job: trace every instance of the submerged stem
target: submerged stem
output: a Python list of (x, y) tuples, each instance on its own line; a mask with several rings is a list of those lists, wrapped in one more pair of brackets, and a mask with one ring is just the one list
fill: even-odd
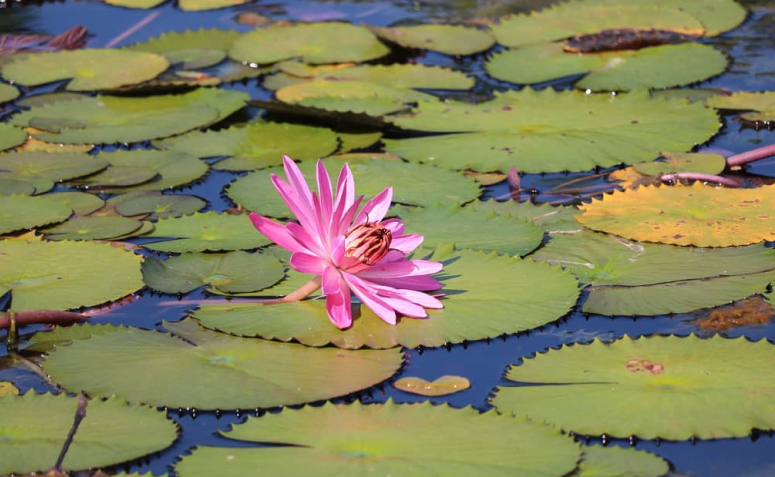
[(731, 156), (726, 159), (727, 165), (729, 167), (739, 166), (761, 159), (773, 156), (775, 156), (775, 145), (770, 145)]
[(665, 174), (660, 177), (663, 182), (672, 182), (680, 179), (695, 180), (718, 183), (730, 187), (741, 187), (741, 184), (734, 180), (727, 178), (715, 175), (691, 172), (681, 172), (679, 173)]

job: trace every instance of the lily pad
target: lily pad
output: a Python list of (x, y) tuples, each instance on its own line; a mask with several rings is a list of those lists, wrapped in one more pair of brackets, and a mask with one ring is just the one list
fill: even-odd
[(157, 177), (157, 172), (153, 169), (145, 167), (133, 166), (114, 166), (112, 165), (100, 173), (82, 180), (73, 182), (73, 185), (82, 186), (85, 188), (98, 190), (100, 189), (117, 187), (121, 188), (138, 185), (148, 182)]
[(387, 348), (400, 345), (411, 348), (421, 345), (431, 347), (452, 343), (496, 337), (505, 333), (515, 333), (538, 327), (556, 320), (568, 312), (576, 302), (579, 293), (576, 280), (568, 273), (559, 268), (511, 257), (468, 251), (453, 251), (451, 247), (441, 247), (432, 259), (444, 261), (444, 269), (436, 278), (444, 284), (443, 310), (428, 310), (429, 319), (402, 318), (396, 326), (388, 326), (368, 309), (355, 305), (355, 319), (352, 328), (343, 331), (331, 326), (323, 301), (316, 300), (267, 306), (242, 304), (203, 306), (192, 314), (203, 326), (243, 336), (256, 336), (284, 341), (296, 340), (308, 346), (324, 346), (330, 343), (341, 348)]
[(722, 73), (727, 67), (727, 56), (708, 45), (689, 43), (678, 45), (664, 45), (632, 50), (596, 53), (579, 53), (565, 52), (561, 43), (548, 43), (512, 50), (506, 50), (490, 58), (486, 64), (487, 72), (496, 79), (523, 84), (537, 83), (573, 75), (587, 74), (574, 85), (580, 89), (596, 91), (626, 91), (645, 88), (664, 88), (694, 83)]
[(272, 242), (263, 235), (257, 231), (246, 215), (230, 215), (213, 212), (205, 212), (181, 217), (162, 219), (156, 222), (154, 231), (145, 238), (165, 239), (142, 245), (151, 250), (178, 253), (198, 251), (213, 251), (253, 249), (267, 245)]
[[(22, 179), (12, 173), (0, 172), (0, 180), (6, 181), (11, 180), (18, 181), (22, 181), (32, 186), (35, 190), (34, 195), (42, 194), (51, 190), (54, 186), (54, 182), (46, 178), (35, 176), (27, 176)], [(3, 194), (6, 195), (13, 195), (11, 194)]]
[(31, 108), (61, 101), (68, 101), (87, 97), (84, 93), (66, 92), (53, 92), (49, 93), (43, 93), (24, 97), (16, 101), (14, 104), (21, 108)]
[(572, 440), (549, 427), (497, 415), (493, 412), (482, 414), (472, 408), (454, 409), (445, 405), (437, 407), (429, 404), (400, 405), (390, 402), (378, 405), (339, 405), (327, 404), (320, 408), (308, 406), (298, 410), (287, 409), (279, 414), (267, 414), (260, 418), (249, 418), (247, 422), (220, 433), (225, 437), (241, 441), (275, 443), (283, 446), (240, 448), (199, 447), (175, 465), (176, 473), (182, 477), (203, 477), (215, 475), (235, 477), (255, 472), (292, 477), (299, 477), (312, 474), (322, 477), (361, 475), (365, 469), (373, 469), (374, 475), (465, 475), (469, 477), (524, 475), (539, 477), (554, 477), (572, 472), (579, 457), (579, 448)]
[(0, 83), (0, 104), (5, 102), (10, 101), (18, 97), (20, 93), (16, 88), (8, 84)]
[(189, 253), (163, 260), (152, 258), (147, 258), (142, 267), (144, 281), (152, 289), (166, 293), (186, 293), (206, 285), (227, 293), (251, 292), (270, 287), (284, 278), (284, 265), (273, 256), (260, 253), (231, 252), (219, 254)]
[(140, 270), (141, 257), (111, 245), (91, 242), (54, 242), (19, 240), (0, 240), (0, 295), (11, 291), (12, 307), (15, 311), (40, 310), (64, 310), (97, 305), (118, 299), (134, 292), (143, 286)]
[(343, 133), (339, 132), (338, 135), (340, 142), (339, 153), (348, 153), (355, 150), (366, 149), (374, 145), (382, 138), (382, 134), (379, 132), (357, 133)]
[(55, 241), (70, 240), (97, 240), (110, 239), (130, 234), (138, 230), (143, 224), (139, 221), (124, 217), (99, 216), (97, 217), (85, 217), (75, 218), (58, 225), (41, 230), (44, 234), (46, 239)]
[(244, 93), (213, 88), (202, 88), (188, 93), (177, 95), (162, 95), (150, 97), (123, 97), (101, 96), (58, 102), (37, 107), (13, 116), (10, 123), (19, 126), (32, 126), (47, 131), (34, 136), (40, 139), (51, 142), (73, 144), (126, 142), (135, 142), (170, 136), (215, 123), (243, 107), (248, 96)]
[(512, 201), (500, 202), (493, 200), (486, 201), (476, 201), (468, 205), (478, 212), (488, 212), (493, 211), (499, 214), (522, 218), (540, 227), (551, 234), (557, 232), (575, 232), (582, 228), (574, 218), (579, 212), (575, 207), (553, 206), (549, 204), (536, 205), (530, 202), (516, 202)]
[(0, 177), (0, 195), (35, 195), (36, 189), (34, 185), (28, 182), (11, 178)]
[[(370, 199), (386, 188), (392, 186), (394, 190), (393, 201), (404, 205), (428, 206), (437, 202), (452, 203), (464, 203), (474, 199), (480, 194), (480, 189), (474, 180), (465, 177), (461, 174), (443, 170), (430, 165), (408, 164), (397, 161), (381, 160), (349, 161), (349, 166), (358, 185), (358, 192)], [(234, 181), (226, 188), (226, 193), (231, 200), (249, 210), (273, 217), (280, 218), (289, 217), (289, 211), (286, 204), (273, 188), (270, 177), (272, 173), (281, 174), (282, 168), (276, 167), (255, 172)], [(298, 164), (310, 186), (314, 188), (314, 161), (306, 161)], [(327, 165), (336, 164), (338, 170), (339, 164), (332, 158), (325, 161)]]
[[(84, 390), (95, 396), (120, 395), (131, 401), (170, 407), (193, 407), (199, 409), (243, 409), (266, 408), (317, 401), (347, 394), (367, 388), (392, 376), (402, 366), (402, 353), (398, 350), (368, 351), (346, 351), (335, 349), (314, 349), (299, 345), (240, 338), (206, 330), (189, 321), (164, 324), (175, 336), (166, 333), (127, 328), (77, 341), (68, 346), (58, 348), (46, 357), (44, 368), (54, 381), (71, 390)], [(147, 366), (148, 353), (153, 353), (159, 364), (151, 368)], [(101, 359), (109, 349), (111, 360)]]
[(368, 28), (380, 38), (407, 48), (437, 51), (449, 55), (470, 55), (488, 50), (495, 45), (495, 39), (489, 32), (459, 25), (423, 25), (403, 27), (380, 27), (372, 26)]
[(688, 248), (657, 244), (643, 244), (612, 236), (585, 231), (572, 235), (554, 234), (548, 244), (531, 256), (535, 260), (563, 266), (578, 277), (583, 284), (588, 284), (589, 297), (584, 304), (582, 311), (607, 315), (651, 315), (689, 312), (697, 309), (725, 304), (766, 290), (768, 285), (775, 277), (775, 251), (760, 244), (744, 247), (717, 249)]
[(662, 174), (684, 172), (695, 172), (715, 175), (721, 173), (726, 167), (726, 160), (721, 154), (699, 153), (667, 153), (663, 152), (660, 160), (635, 164), (633, 166), (634, 170), (640, 174), (654, 176)]
[[(491, 401), (498, 411), (528, 416), (533, 420), (548, 423), (579, 434), (594, 435), (606, 434), (620, 439), (633, 435), (645, 439), (661, 438), (674, 440), (746, 437), (753, 428), (765, 430), (775, 427), (771, 404), (775, 389), (775, 376), (769, 362), (775, 358), (775, 348), (765, 340), (752, 343), (745, 338), (727, 339), (717, 335), (706, 340), (692, 335), (686, 338), (660, 337), (634, 339), (627, 337), (609, 344), (596, 340), (588, 345), (565, 346), (524, 360), (522, 364), (509, 369), (506, 379), (524, 384), (518, 387), (499, 387)], [(659, 412), (641, 412), (644, 406)]]
[(251, 170), (281, 164), (283, 154), (298, 159), (324, 157), (334, 152), (338, 147), (337, 135), (331, 129), (283, 123), (258, 122), (243, 126), (237, 126), (217, 131), (197, 131), (173, 138), (155, 142), (154, 146), (163, 150), (184, 152), (201, 157), (231, 156), (213, 166), (217, 169), (234, 171)]
[[(167, 419), (164, 413), (148, 407), (128, 404), (120, 399), (112, 398), (105, 401), (97, 399), (88, 401), (86, 413), (77, 430), (63, 462), (63, 470), (70, 471), (83, 470), (117, 464), (159, 451), (169, 446), (177, 439), (178, 429), (174, 422)], [(22, 396), (8, 396), (0, 399), (0, 434), (4, 437), (0, 452), (0, 474), (25, 474), (46, 471), (54, 466), (72, 426), (77, 407), (78, 400), (62, 394), (58, 395), (47, 394), (37, 395), (32, 391)]]
[(93, 174), (107, 167), (108, 163), (100, 157), (82, 153), (64, 152), (58, 153), (36, 152), (8, 152), (0, 155), (0, 171), (6, 171), (23, 180), (28, 177), (40, 177), (57, 182)]
[(430, 208), (410, 209), (402, 207), (397, 207), (391, 210), (405, 222), (406, 230), (425, 236), (424, 247), (434, 247), (443, 243), (454, 243), (458, 248), (488, 251), (524, 256), (536, 249), (542, 242), (544, 233), (541, 228), (523, 219), (500, 215), (494, 212), (480, 213), (468, 208), (461, 208), (458, 204), (448, 205), (436, 204)]
[(219, 63), (226, 58), (227, 52), (236, 39), (240, 37), (241, 33), (235, 30), (204, 29), (181, 32), (171, 31), (150, 39), (144, 42), (136, 43), (123, 49), (135, 51), (143, 51), (163, 55), (173, 66), (178, 64), (184, 69), (196, 69), (208, 67)]
[(74, 214), (81, 216), (87, 215), (103, 207), (105, 203), (102, 199), (95, 195), (76, 191), (64, 191), (47, 195), (46, 198), (58, 201), (71, 208)]
[(207, 164), (193, 155), (182, 152), (166, 152), (147, 150), (133, 150), (131, 151), (120, 151), (112, 153), (104, 153), (98, 156), (108, 161), (111, 167), (131, 167), (148, 169), (155, 172), (155, 179), (132, 186), (125, 186), (118, 188), (114, 188), (107, 186), (99, 187), (103, 192), (131, 192), (167, 190), (189, 184), (202, 178), (207, 172), (209, 168)]
[(0, 397), (3, 397), (13, 395), (19, 395), (19, 391), (17, 387), (11, 382), (7, 381), (0, 381)]
[(654, 159), (661, 151), (684, 151), (710, 138), (720, 127), (716, 114), (702, 105), (650, 98), (647, 92), (622, 94), (613, 99), (607, 95), (587, 95), (580, 92), (556, 92), (549, 88), (539, 92), (529, 89), (498, 94), (492, 101), (475, 104), (455, 102), (421, 102), (411, 114), (393, 117), (389, 120), (403, 129), (433, 132), (453, 132), (464, 133), (396, 140), (384, 140), (386, 151), (397, 154), (412, 161), (430, 162), (447, 168), (505, 172), (515, 165), (523, 173), (580, 171)]
[(66, 88), (71, 91), (89, 91), (110, 89), (143, 82), (154, 78), (169, 67), (169, 63), (164, 57), (151, 53), (111, 49), (85, 49), (79, 50), (39, 53), (24, 56), (0, 67), (0, 74), (9, 81), (26, 86), (34, 86), (72, 78)]
[(229, 52), (229, 56), (237, 61), (260, 64), (267, 64), (298, 57), (307, 63), (319, 64), (324, 63), (360, 62), (376, 59), (386, 55), (390, 50), (377, 39), (368, 29), (346, 23), (322, 22), (318, 23), (296, 24), (288, 26), (271, 25), (267, 28), (254, 30), (244, 35), (235, 42)]
[(125, 201), (121, 202), (115, 206), (115, 210), (120, 214), (128, 217), (148, 214), (146, 220), (157, 220), (161, 218), (177, 217), (194, 213), (206, 207), (208, 202), (198, 197), (189, 195), (172, 195), (150, 194), (142, 194)]
[(511, 16), (492, 26), (491, 30), (500, 44), (511, 47), (519, 47), (563, 39), (579, 34), (589, 34), (611, 29), (626, 28), (641, 30), (667, 30), (698, 35), (704, 33), (704, 28), (698, 19), (688, 13), (681, 11), (678, 6), (658, 5), (650, 5), (643, 2), (627, 2), (627, 4), (597, 5), (593, 2), (582, 2), (567, 2), (527, 14)]
[(577, 477), (660, 477), (666, 475), (670, 469), (668, 463), (660, 457), (651, 453), (630, 448), (593, 446), (583, 448), (583, 458), (576, 473), (570, 475)]
[(20, 145), (24, 143), (28, 136), (27, 132), (22, 129), (4, 123), (0, 123), (0, 151), (6, 150)]
[(71, 208), (57, 201), (42, 197), (32, 197), (24, 195), (12, 195), (8, 196), (0, 196), (0, 235), (64, 221), (72, 214)]
[(751, 111), (741, 114), (742, 119), (755, 122), (758, 121), (775, 121), (775, 92), (738, 92), (728, 96), (719, 95), (709, 98), (706, 102), (707, 105), (718, 109), (727, 110), (734, 110)]
[(430, 382), (422, 378), (416, 377), (404, 377), (395, 381), (393, 385), (395, 388), (408, 393), (434, 397), (449, 395), (470, 388), (470, 381), (466, 378), (458, 376), (444, 375)]
[(725, 247), (751, 244), (767, 240), (775, 240), (775, 210), (772, 206), (775, 186), (768, 186), (752, 189), (719, 189), (696, 183), (690, 186), (677, 186), (643, 187), (625, 192), (616, 192), (603, 198), (581, 206), (583, 213), (576, 218), (585, 227), (637, 240), (682, 245), (691, 245), (703, 247)]

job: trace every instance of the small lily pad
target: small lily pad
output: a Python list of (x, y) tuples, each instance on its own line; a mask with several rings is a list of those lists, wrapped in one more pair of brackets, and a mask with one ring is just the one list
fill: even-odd
[(64, 191), (47, 195), (46, 198), (58, 201), (71, 208), (74, 214), (81, 216), (87, 215), (103, 207), (105, 203), (102, 199), (95, 195), (76, 191)]
[(24, 143), (28, 136), (27, 132), (22, 129), (4, 123), (0, 123), (0, 151), (12, 148), (20, 145)]
[(761, 121), (765, 122), (770, 121), (775, 121), (775, 92), (736, 92), (729, 96), (720, 95), (709, 98), (706, 102), (707, 105), (722, 110), (735, 110), (750, 111), (740, 115), (745, 120), (754, 122)]
[(25, 195), (29, 196), (35, 194), (36, 190), (35, 186), (31, 183), (16, 179), (0, 177), (0, 195)]
[[(46, 178), (35, 176), (27, 176), (22, 179), (17, 177), (14, 173), (0, 172), (0, 180), (6, 181), (11, 180), (17, 181), (22, 181), (32, 186), (35, 190), (34, 195), (42, 194), (51, 190), (54, 186), (54, 182)], [(5, 195), (13, 195), (11, 194), (2, 194)]]
[(381, 38), (408, 48), (437, 51), (449, 55), (470, 55), (488, 50), (495, 45), (495, 39), (489, 32), (459, 25), (423, 25), (403, 27), (369, 27), (371, 31)]
[(393, 385), (396, 388), (408, 393), (434, 397), (447, 395), (459, 392), (464, 390), (470, 388), (470, 381), (463, 377), (458, 376), (444, 375), (430, 382), (422, 378), (416, 377), (406, 377), (396, 380)]
[(340, 147), (339, 149), (340, 153), (347, 153), (353, 151), (353, 150), (366, 149), (374, 145), (381, 139), (382, 135), (380, 132), (356, 133), (341, 133), (337, 133), (340, 141)]
[(23, 180), (28, 177), (41, 177), (56, 182), (93, 174), (105, 168), (109, 164), (103, 159), (96, 156), (80, 153), (65, 152), (59, 153), (33, 152), (8, 152), (0, 155), (0, 171), (6, 171)]
[[(253, 409), (305, 403), (341, 396), (370, 387), (392, 376), (401, 367), (403, 359), (400, 350), (356, 351), (311, 348), (300, 345), (241, 338), (205, 330), (189, 320), (176, 323), (165, 322), (164, 326), (174, 334), (126, 328), (80, 340), (49, 353), (43, 367), (54, 381), (71, 390), (83, 390), (94, 396), (119, 395), (131, 401), (174, 408), (191, 407), (199, 409)], [(153, 353), (159, 364), (153, 367), (147, 367), (147, 353)], [(113, 357), (109, 360), (100, 359), (108, 352)]]
[(189, 253), (163, 260), (154, 258), (147, 258), (142, 267), (144, 281), (152, 289), (166, 293), (186, 293), (206, 285), (226, 293), (240, 293), (257, 291), (272, 286), (284, 278), (284, 265), (273, 256), (260, 253), (249, 253), (240, 251), (218, 254), (206, 253)]
[(0, 67), (0, 73), (6, 79), (25, 86), (33, 86), (73, 78), (66, 88), (71, 91), (90, 91), (110, 89), (143, 82), (154, 78), (169, 67), (169, 63), (164, 57), (151, 53), (111, 49), (85, 49), (79, 50), (39, 53), (24, 56)]
[(99, 187), (106, 192), (133, 192), (166, 190), (185, 185), (200, 179), (206, 174), (209, 168), (207, 164), (193, 155), (182, 152), (170, 152), (147, 150), (133, 150), (131, 151), (120, 151), (112, 153), (104, 153), (98, 156), (108, 161), (111, 167), (132, 167), (153, 170), (156, 174), (154, 179), (132, 186), (123, 186), (119, 188), (114, 188), (107, 186)]
[(8, 102), (18, 97), (20, 93), (16, 88), (10, 85), (4, 83), (0, 83), (0, 103)]
[(660, 477), (668, 474), (670, 467), (668, 463), (660, 457), (651, 453), (630, 448), (597, 446), (583, 447), (583, 458), (576, 472), (570, 475), (574, 477)]
[(87, 97), (87, 95), (83, 93), (67, 92), (54, 92), (50, 93), (45, 93), (28, 96), (18, 100), (14, 104), (21, 108), (29, 108), (36, 107), (61, 101), (68, 101), (76, 99), (81, 99)]
[(304, 62), (316, 64), (327, 63), (358, 62), (372, 60), (386, 55), (389, 51), (368, 29), (345, 23), (323, 22), (285, 26), (271, 25), (267, 28), (254, 30), (244, 35), (235, 42), (229, 52), (230, 57), (238, 61), (259, 64), (266, 64), (294, 58), (301, 58)]
[(43, 197), (33, 197), (22, 195), (16, 195), (4, 196), (0, 195), (0, 235), (64, 221), (72, 214), (72, 209), (60, 202)]
[(200, 251), (244, 250), (257, 248), (267, 245), (272, 242), (256, 230), (247, 215), (235, 215), (221, 214), (214, 212), (190, 214), (182, 217), (162, 219), (156, 222), (154, 231), (145, 237), (165, 240), (143, 244), (144, 247), (152, 250), (177, 253)]
[(115, 210), (120, 214), (128, 217), (148, 214), (147, 220), (157, 220), (161, 218), (177, 217), (194, 213), (202, 209), (207, 206), (207, 202), (197, 196), (180, 195), (142, 194), (125, 201), (121, 202), (115, 206)]
[(714, 175), (723, 172), (726, 167), (726, 160), (721, 154), (697, 153), (667, 153), (663, 152), (660, 160), (635, 164), (633, 166), (634, 170), (640, 174), (654, 176), (662, 174), (685, 172), (692, 172), (710, 174)]
[(75, 182), (72, 184), (91, 189), (98, 189), (114, 187), (125, 187), (139, 185), (150, 181), (157, 177), (157, 172), (153, 169), (145, 167), (131, 166), (114, 166), (112, 165), (102, 172), (93, 176)]
[(179, 64), (183, 69), (198, 69), (208, 67), (221, 62), (226, 56), (228, 50), (241, 33), (235, 30), (204, 29), (181, 32), (169, 31), (143, 42), (137, 43), (124, 48), (128, 50), (149, 52), (165, 56), (170, 63), (175, 65)]
[(69, 220), (61, 224), (40, 231), (44, 233), (46, 239), (55, 241), (70, 240), (96, 240), (109, 239), (121, 236), (125, 236), (141, 228), (142, 222), (124, 217), (98, 216), (100, 217), (80, 217)]

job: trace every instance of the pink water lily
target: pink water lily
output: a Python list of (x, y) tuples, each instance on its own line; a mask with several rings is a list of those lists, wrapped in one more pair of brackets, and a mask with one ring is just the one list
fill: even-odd
[(415, 234), (404, 234), (404, 223), (398, 219), (383, 220), (392, 202), (392, 188), (385, 189), (359, 209), (363, 196), (355, 197), (353, 176), (347, 163), (342, 167), (335, 192), (322, 161), (318, 160), (316, 172), (318, 192), (311, 192), (297, 165), (289, 157), (283, 156), (284, 168), (288, 182), (273, 174), (270, 179), (298, 221), (283, 225), (255, 213), (249, 215), (257, 229), (280, 246), (292, 252), (289, 266), (302, 273), (316, 275), (309, 283), (287, 297), (285, 301), (302, 299), (321, 287), (326, 299), (326, 308), (330, 319), (337, 328), (347, 328), (352, 324), (351, 291), (383, 321), (395, 325), (398, 315), (414, 318), (427, 317), (426, 309), (436, 309), (444, 307), (439, 300), (425, 292), (441, 289), (441, 284), (429, 275), (441, 271), (442, 263), (423, 260), (410, 260), (405, 257), (422, 243), (423, 236)]

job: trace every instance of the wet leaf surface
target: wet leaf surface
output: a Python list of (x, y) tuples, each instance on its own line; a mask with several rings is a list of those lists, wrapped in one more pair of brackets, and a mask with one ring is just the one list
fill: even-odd
[(485, 51), (495, 45), (495, 39), (489, 32), (459, 25), (420, 25), (407, 27), (368, 27), (380, 38), (407, 48), (437, 51), (449, 55), (470, 55)]
[(464, 390), (470, 388), (470, 382), (467, 378), (456, 376), (444, 375), (430, 382), (422, 378), (416, 377), (404, 377), (393, 382), (394, 387), (408, 393), (426, 396), (443, 396), (459, 392)]
[(177, 253), (201, 251), (247, 250), (269, 245), (270, 241), (256, 230), (247, 215), (230, 215), (213, 212), (206, 212), (179, 217), (163, 219), (156, 222), (154, 231), (145, 237), (159, 240), (142, 245), (151, 250)]

